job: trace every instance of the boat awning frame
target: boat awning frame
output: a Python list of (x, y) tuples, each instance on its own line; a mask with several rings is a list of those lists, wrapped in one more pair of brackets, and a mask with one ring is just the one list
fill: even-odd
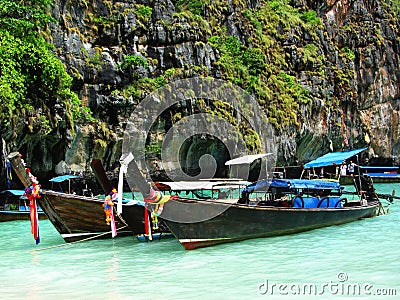
[(247, 181), (243, 181), (237, 180), (239, 181), (187, 181), (165, 182), (158, 182), (161, 184), (168, 187), (174, 191), (182, 191), (203, 190), (211, 190), (217, 188), (234, 188), (247, 186), (251, 183)]
[(266, 153), (262, 154), (258, 154), (248, 155), (243, 156), (233, 159), (229, 160), (225, 162), (225, 165), (235, 165), (246, 164), (250, 164), (257, 159), (266, 157), (270, 155), (272, 155), (272, 153)]
[(329, 181), (317, 179), (316, 180), (302, 179), (263, 179), (248, 186), (242, 191), (247, 192), (267, 191), (271, 186), (271, 188), (276, 188), (299, 189), (304, 189), (325, 190), (336, 190), (343, 189), (338, 181)]
[(360, 149), (345, 151), (328, 153), (316, 159), (305, 164), (304, 167), (306, 169), (317, 167), (322, 167), (327, 166), (338, 165), (342, 164), (342, 162), (354, 156), (367, 149), (368, 148), (360, 148)]

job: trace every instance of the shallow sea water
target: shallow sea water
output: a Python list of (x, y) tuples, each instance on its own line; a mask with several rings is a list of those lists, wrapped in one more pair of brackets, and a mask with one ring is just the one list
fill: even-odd
[[(135, 237), (118, 237), (114, 239), (94, 240), (64, 246), (64, 241), (48, 220), (40, 221), (41, 244), (36, 245), (31, 234), (29, 221), (17, 221), (0, 223), (0, 269), (1, 273), (0, 294), (2, 299), (286, 299), (400, 299), (400, 200), (395, 200), (388, 214), (343, 225), (329, 227), (298, 234), (277, 237), (256, 239), (187, 251), (173, 238), (152, 242), (139, 242)], [(392, 189), (396, 189), (396, 195), (400, 195), (400, 184), (376, 184), (377, 193), (391, 193)]]

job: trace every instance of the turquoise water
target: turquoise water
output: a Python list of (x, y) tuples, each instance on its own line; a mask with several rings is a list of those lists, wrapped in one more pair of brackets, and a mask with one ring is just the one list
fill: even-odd
[[(320, 229), (304, 233), (278, 237), (251, 240), (189, 251), (184, 250), (177, 240), (172, 238), (150, 243), (139, 242), (133, 237), (123, 237), (105, 240), (94, 240), (63, 246), (64, 242), (48, 220), (40, 221), (41, 243), (36, 246), (30, 232), (29, 221), (17, 221), (0, 223), (0, 268), (1, 272), (0, 293), (2, 299), (231, 299), (320, 299), (400, 299), (400, 200), (395, 200), (389, 214), (343, 225)], [(393, 188), (400, 197), (400, 184), (381, 184), (376, 186), (378, 193), (391, 193)], [(379, 294), (397, 294), (393, 296), (372, 295)]]

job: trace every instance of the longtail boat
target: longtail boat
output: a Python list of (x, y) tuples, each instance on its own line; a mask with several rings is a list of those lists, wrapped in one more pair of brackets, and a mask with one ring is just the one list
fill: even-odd
[[(30, 210), (29, 203), (28, 199), (24, 196), (25, 192), (24, 190), (5, 190), (0, 193), (0, 222), (18, 220), (29, 220), (30, 216)], [(38, 211), (38, 215), (39, 219), (45, 219), (47, 218), (42, 209), (39, 206)]]
[[(384, 211), (371, 182), (366, 178), (359, 179), (365, 181), (356, 192), (345, 193), (339, 182), (319, 180), (299, 179), (263, 179), (246, 186), (230, 186), (225, 190), (220, 186), (214, 188), (224, 192), (223, 197), (219, 196), (209, 199), (186, 198), (178, 196), (154, 196), (161, 191), (155, 191), (141, 176), (135, 175), (128, 173), (139, 187), (144, 196), (148, 206), (168, 227), (185, 249), (189, 250), (203, 247), (255, 238), (275, 236), (296, 233), (328, 226), (337, 225), (375, 216)], [(133, 170), (138, 169), (136, 164)]]
[[(165, 203), (159, 216), (166, 224), (187, 250), (224, 243), (243, 240), (252, 238), (274, 236), (299, 232), (333, 225), (337, 225), (377, 215), (381, 203), (375, 199), (365, 202), (358, 200), (350, 201), (346, 198), (341, 196), (337, 184), (323, 182), (323, 188), (320, 187), (320, 180), (311, 181), (307, 180), (296, 181), (279, 179), (281, 180), (273, 180), (266, 184), (270, 187), (266, 190), (259, 189), (249, 190), (251, 186), (243, 190), (242, 196), (235, 202), (228, 198), (224, 199), (213, 199), (200, 201), (193, 199), (172, 199)], [(327, 192), (336, 189), (338, 195), (333, 195)], [(323, 195), (318, 197), (319, 191)], [(256, 185), (262, 183), (257, 181)]]
[[(94, 197), (89, 197), (66, 193), (47, 190), (41, 190), (41, 197), (37, 200), (43, 211), (62, 237), (67, 242), (72, 242), (85, 239), (100, 238), (107, 238), (114, 235), (111, 225), (106, 219), (105, 208), (104, 209), (105, 200)], [(145, 232), (143, 217), (144, 206), (143, 202), (131, 200), (126, 200), (121, 203), (123, 208), (121, 214), (116, 213), (115, 208), (111, 207), (113, 211), (116, 233), (121, 236), (141, 234)], [(19, 152), (10, 153), (8, 157), (14, 170), (25, 187), (30, 187), (31, 181), (20, 158)]]
[[(310, 178), (317, 177), (322, 177), (335, 179), (344, 185), (354, 185), (354, 175), (363, 175), (371, 177), (374, 183), (389, 183), (400, 182), (400, 177), (398, 173), (399, 166), (381, 166), (361, 165), (360, 162), (359, 155), (368, 148), (361, 148), (359, 149), (347, 150), (336, 152), (331, 152), (321, 156), (305, 164), (302, 175)], [(343, 164), (345, 170), (343, 173), (339, 170)]]
[[(66, 242), (71, 242), (91, 238), (108, 238), (112, 237), (112, 231), (109, 223), (107, 225), (104, 209), (104, 199), (100, 199), (93, 197), (88, 197), (46, 190), (42, 190), (42, 196), (39, 200), (40, 205), (54, 226)], [(116, 229), (119, 236), (124, 236), (138, 234), (142, 232), (138, 229), (144, 226), (135, 220), (140, 219), (143, 208), (134, 203), (123, 203), (123, 214), (119, 215), (114, 212)], [(137, 232), (133, 232), (132, 228), (137, 228)]]

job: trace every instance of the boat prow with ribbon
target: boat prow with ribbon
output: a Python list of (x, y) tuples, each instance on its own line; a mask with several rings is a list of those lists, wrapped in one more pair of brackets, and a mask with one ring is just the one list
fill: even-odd
[[(115, 189), (111, 189), (106, 195), (104, 199), (48, 190), (40, 190), (40, 196), (37, 200), (46, 215), (51, 222), (66, 242), (74, 242), (88, 239), (113, 237), (116, 236), (136, 235), (145, 233), (144, 218), (144, 213), (145, 209), (143, 201), (138, 201), (130, 199), (122, 199)], [(8, 158), (17, 174), (24, 186), (29, 188), (32, 183), (27, 171), (21, 161), (19, 153), (15, 152), (10, 154)], [(120, 206), (119, 210), (116, 206)]]

